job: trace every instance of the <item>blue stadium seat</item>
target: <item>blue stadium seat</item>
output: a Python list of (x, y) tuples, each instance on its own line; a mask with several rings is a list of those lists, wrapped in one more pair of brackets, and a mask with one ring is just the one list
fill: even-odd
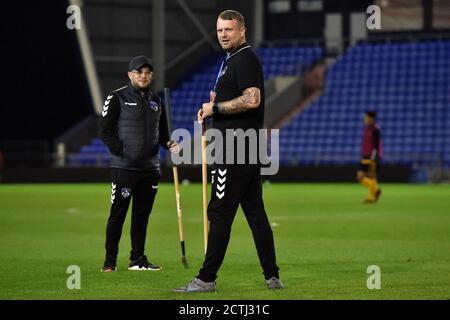
[[(376, 44), (360, 44), (350, 48), (328, 69), (324, 94), (303, 112), (282, 128), (283, 133), (280, 137), (280, 145), (289, 147), (294, 152), (285, 152), (283, 147), (280, 162), (298, 165), (319, 164), (353, 164), (359, 160), (359, 147), (362, 129), (362, 114), (368, 108), (378, 110), (384, 145), (384, 163), (393, 164), (410, 164), (431, 165), (439, 158), (450, 168), (450, 142), (444, 138), (450, 136), (450, 49), (450, 40), (421, 42)], [(333, 133), (330, 139), (330, 129)]]
[[(282, 128), (280, 132), (280, 165), (354, 165), (359, 159), (363, 112), (367, 109), (376, 109), (379, 113), (378, 121), (381, 127), (384, 149), (383, 163), (429, 166), (439, 160), (450, 169), (450, 40), (409, 42), (361, 44), (348, 48), (327, 71), (324, 93), (303, 112)], [(172, 91), (172, 107), (174, 128), (186, 128), (192, 132), (196, 113), (202, 102), (207, 101), (218, 71), (222, 55), (216, 55), (202, 61), (202, 65)], [(303, 73), (314, 63), (324, 57), (324, 49), (319, 46), (273, 46), (257, 48), (256, 52), (261, 59), (266, 80), (279, 75), (295, 75)], [(107, 165), (110, 160), (109, 149), (96, 137), (87, 145), (82, 147), (79, 154), (70, 155), (67, 159), (68, 165)], [(161, 157), (168, 156), (162, 151)]]

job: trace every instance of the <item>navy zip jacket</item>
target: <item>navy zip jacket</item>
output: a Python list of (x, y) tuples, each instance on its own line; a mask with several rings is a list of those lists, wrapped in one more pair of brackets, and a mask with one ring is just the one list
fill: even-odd
[(108, 147), (112, 155), (111, 163), (110, 167), (139, 171), (148, 171), (159, 170), (160, 166), (159, 151), (159, 144), (168, 150), (167, 144), (169, 140), (165, 111), (162, 107), (161, 100), (158, 96), (153, 94), (150, 90), (141, 95), (141, 92), (129, 83), (128, 85), (113, 91), (108, 95), (105, 101), (99, 123), (99, 136)]

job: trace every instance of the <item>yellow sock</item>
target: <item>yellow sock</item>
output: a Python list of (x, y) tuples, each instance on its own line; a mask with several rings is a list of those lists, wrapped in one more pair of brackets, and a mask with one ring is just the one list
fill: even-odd
[(368, 188), (368, 198), (369, 200), (373, 200), (375, 199), (375, 195), (377, 188), (377, 184), (375, 179), (367, 178), (369, 177), (365, 177), (361, 180), (361, 184)]
[(372, 184), (371, 179), (367, 177), (365, 177), (361, 180), (361, 184), (368, 188), (370, 188), (370, 187)]
[(370, 187), (369, 188), (370, 198), (373, 199), (376, 197), (376, 193), (378, 189), (378, 186), (377, 179), (371, 179), (372, 181), (372, 183)]

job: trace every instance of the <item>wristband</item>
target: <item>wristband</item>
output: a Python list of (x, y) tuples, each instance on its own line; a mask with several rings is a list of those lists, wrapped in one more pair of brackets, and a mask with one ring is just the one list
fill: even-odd
[(214, 114), (218, 114), (219, 112), (219, 108), (217, 104), (215, 102), (212, 109), (213, 113)]

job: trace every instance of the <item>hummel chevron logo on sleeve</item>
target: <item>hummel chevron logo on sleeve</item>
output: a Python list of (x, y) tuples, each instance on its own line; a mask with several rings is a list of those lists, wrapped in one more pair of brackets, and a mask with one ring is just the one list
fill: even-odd
[(108, 95), (106, 100), (105, 100), (102, 113), (102, 117), (105, 117), (106, 116), (108, 112), (109, 106), (110, 101), (113, 96), (114, 95)]
[(111, 203), (114, 203), (115, 198), (116, 184), (112, 183), (112, 192), (111, 199)]

